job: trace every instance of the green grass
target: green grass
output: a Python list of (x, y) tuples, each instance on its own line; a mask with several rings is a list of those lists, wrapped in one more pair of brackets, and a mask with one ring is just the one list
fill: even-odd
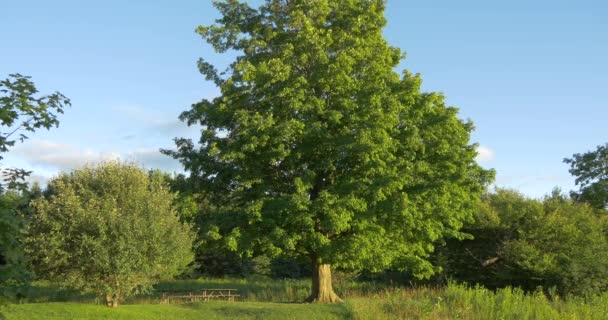
[(202, 288), (237, 288), (244, 301), (231, 303), (222, 301), (174, 305), (159, 305), (158, 292), (129, 298), (118, 309), (111, 309), (101, 305), (99, 300), (93, 295), (56, 287), (48, 283), (41, 282), (32, 287), (30, 294), (25, 303), (8, 305), (3, 312), (7, 319), (176, 319), (349, 319), (357, 320), (374, 319), (426, 319), (430, 320), (447, 319), (485, 320), (496, 319), (535, 319), (608, 320), (608, 293), (585, 298), (575, 297), (564, 299), (557, 297), (549, 298), (541, 292), (527, 294), (518, 289), (507, 288), (494, 291), (454, 284), (440, 288), (429, 287), (409, 288), (390, 287), (375, 283), (345, 281), (337, 285), (337, 290), (345, 300), (345, 304), (333, 305), (321, 305), (294, 303), (304, 300), (309, 291), (309, 282), (297, 280), (274, 280), (263, 278), (250, 279), (204, 279), (163, 282), (157, 285), (157, 290), (194, 290)]
[(346, 319), (348, 310), (342, 305), (287, 304), (250, 302), (233, 303), (215, 301), (203, 303), (172, 305), (126, 305), (113, 309), (98, 305), (73, 303), (47, 303), (10, 305), (4, 313), (7, 320), (51, 320), (92, 319), (132, 320), (139, 319), (156, 320), (219, 319), (258, 319), (262, 320), (283, 319)]
[(461, 285), (450, 284), (447, 288), (391, 289), (371, 296), (353, 297), (347, 299), (346, 305), (353, 320), (379, 319), (418, 319), (422, 320), (455, 319), (480, 320), (497, 319), (505, 320), (509, 319), (516, 320), (524, 319), (553, 320), (565, 319), (576, 320), (599, 320), (608, 319), (608, 293), (598, 296), (594, 296), (586, 298), (574, 297), (564, 300), (557, 297), (550, 299), (542, 292), (526, 294), (521, 290), (509, 288), (500, 289), (495, 292), (482, 288), (472, 288)]
[[(249, 279), (229, 278), (205, 278), (189, 280), (165, 281), (161, 282), (155, 286), (155, 291), (145, 294), (127, 298), (123, 303), (128, 304), (153, 304), (158, 303), (159, 291), (167, 290), (194, 291), (204, 288), (232, 288), (237, 289), (243, 301), (271, 302), (290, 303), (304, 301), (310, 291), (310, 280), (296, 280), (290, 279), (280, 280), (263, 277), (257, 277)], [(61, 287), (45, 281), (40, 281), (32, 284), (26, 294), (27, 298), (23, 299), (23, 303), (64, 302), (73, 302), (98, 304), (103, 303), (94, 294), (81, 292)], [(356, 295), (367, 295), (381, 292), (387, 289), (386, 285), (370, 282), (344, 281), (336, 284), (336, 291), (340, 296), (345, 297)]]

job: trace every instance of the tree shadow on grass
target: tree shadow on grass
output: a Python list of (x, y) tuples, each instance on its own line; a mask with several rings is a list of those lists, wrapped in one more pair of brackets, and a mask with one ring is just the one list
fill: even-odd
[(274, 303), (256, 302), (253, 305), (245, 303), (233, 302), (231, 303), (219, 301), (212, 301), (210, 302), (204, 302), (180, 304), (179, 306), (183, 308), (200, 309), (204, 308), (212, 312), (220, 318), (235, 319), (253, 319), (257, 320), (276, 319), (293, 319), (295, 314), (300, 314), (302, 319), (353, 319), (352, 313), (345, 305), (341, 304), (318, 305), (303, 303)]
[(270, 318), (273, 312), (267, 309), (238, 308), (225, 307), (221, 307), (214, 310), (217, 314), (227, 318), (245, 318), (258, 319), (262, 320)]
[(234, 319), (269, 319), (274, 312), (269, 308), (241, 304), (237, 302), (227, 305), (219, 301), (213, 301), (209, 302), (202, 302), (178, 304), (177, 306), (181, 308), (192, 309), (206, 309), (223, 318)]
[(31, 303), (63, 302), (68, 302), (95, 303), (96, 299), (96, 295), (89, 292), (84, 292), (74, 289), (66, 288), (56, 284), (48, 283), (44, 283), (40, 284), (34, 284), (26, 289), (22, 302)]

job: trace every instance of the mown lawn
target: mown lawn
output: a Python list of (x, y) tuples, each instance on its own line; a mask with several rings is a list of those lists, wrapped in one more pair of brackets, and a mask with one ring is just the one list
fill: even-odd
[(224, 319), (257, 319), (261, 320), (286, 319), (325, 319), (329, 320), (338, 319), (349, 319), (347, 308), (343, 305), (288, 304), (284, 303), (238, 302), (233, 303), (216, 301), (202, 303), (171, 305), (155, 305), (151, 304), (133, 305), (124, 305), (113, 309), (98, 305), (75, 303), (45, 303), (10, 305), (5, 309), (4, 314), (7, 320), (65, 320), (78, 319), (95, 320), (99, 319), (126, 320), (144, 319), (149, 320), (186, 320), (203, 319), (207, 320)]

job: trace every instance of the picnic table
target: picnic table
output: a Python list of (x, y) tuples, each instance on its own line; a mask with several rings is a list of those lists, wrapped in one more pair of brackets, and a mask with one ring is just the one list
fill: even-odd
[(206, 302), (213, 299), (220, 300), (226, 300), (233, 303), (240, 295), (236, 293), (238, 289), (214, 288), (207, 288), (205, 289), (201, 289), (189, 291), (184, 291), (170, 290), (160, 291), (162, 294), (160, 301), (161, 304), (168, 304), (178, 302), (200, 302), (204, 301)]

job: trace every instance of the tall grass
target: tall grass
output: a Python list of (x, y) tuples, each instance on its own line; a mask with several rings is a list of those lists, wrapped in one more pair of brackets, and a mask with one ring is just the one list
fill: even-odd
[[(280, 280), (263, 277), (253, 277), (248, 279), (236, 278), (206, 278), (187, 280), (164, 281), (154, 286), (153, 290), (147, 293), (126, 298), (124, 304), (135, 304), (158, 303), (162, 291), (196, 291), (206, 288), (224, 288), (237, 289), (242, 301), (291, 303), (304, 301), (310, 292), (311, 282), (307, 280), (286, 279)], [(26, 293), (24, 298), (21, 302), (29, 303), (52, 302), (72, 302), (105, 304), (94, 293), (81, 292), (67, 288), (63, 288), (52, 283), (44, 281), (34, 283)], [(377, 293), (387, 289), (388, 285), (372, 282), (342, 281), (336, 284), (336, 290), (340, 296), (345, 297), (365, 295)]]
[(563, 300), (556, 296), (550, 299), (541, 291), (528, 294), (517, 288), (506, 288), (493, 291), (479, 287), (472, 288), (464, 285), (450, 284), (445, 288), (433, 288), (427, 287), (404, 289), (390, 289), (371, 296), (350, 297), (347, 301), (347, 306), (353, 319), (359, 320), (370, 319), (459, 319), (476, 320), (499, 319), (504, 320), (511, 319), (515, 320), (526, 319), (584, 319), (595, 320), (608, 319), (608, 293), (585, 298), (579, 297), (571, 297)]
[(309, 281), (285, 279), (287, 280), (275, 280), (263, 277), (258, 277), (249, 279), (236, 279), (232, 278), (220, 279), (204, 279), (173, 281), (162, 282), (155, 286), (156, 291), (170, 290), (189, 291), (194, 291), (206, 288), (215, 288), (238, 289), (237, 293), (241, 295), (241, 300), (247, 301), (268, 302), (277, 302), (286, 303), (303, 301), (309, 293), (310, 284)]

